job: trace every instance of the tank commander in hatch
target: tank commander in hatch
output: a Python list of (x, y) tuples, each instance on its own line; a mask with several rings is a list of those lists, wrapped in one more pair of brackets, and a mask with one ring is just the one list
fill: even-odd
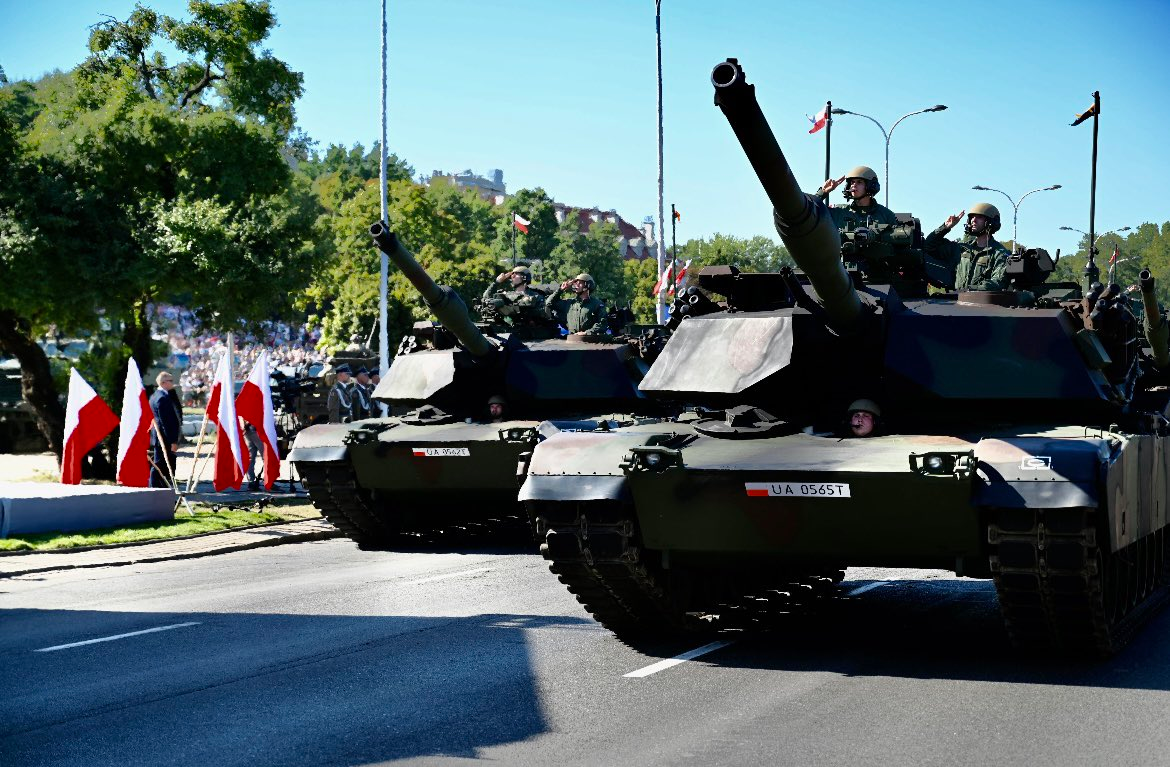
[(874, 436), (878, 428), (881, 413), (880, 408), (872, 399), (858, 399), (851, 404), (847, 411), (847, 424), (849, 435), (862, 438)]
[(506, 420), (506, 413), (507, 403), (506, 398), (501, 395), (493, 395), (488, 400), (487, 406), (489, 419), (490, 423), (500, 423)]
[(957, 242), (948, 241), (945, 236), (963, 218), (964, 212), (948, 217), (942, 225), (925, 238), (924, 248), (926, 252), (955, 271), (955, 290), (960, 291), (986, 291), (1001, 290), (1005, 288), (1005, 277), (1010, 255), (1009, 251), (992, 236), (1001, 226), (1000, 213), (994, 205), (980, 202), (972, 205), (967, 215), (967, 222), (964, 229), (965, 236)]
[(599, 334), (607, 331), (607, 312), (602, 302), (592, 295), (596, 288), (596, 283), (588, 273), (581, 273), (572, 279), (561, 282), (557, 293), (572, 290), (576, 297), (572, 299), (564, 299), (556, 298), (548, 303), (549, 310), (571, 334)]
[[(518, 309), (520, 313), (537, 315), (543, 310), (545, 303), (545, 294), (531, 286), (533, 274), (528, 266), (515, 266), (510, 271), (502, 273), (496, 277), (495, 281), (486, 288), (482, 297), (484, 303), (500, 309), (508, 306)], [(502, 311), (501, 314), (510, 314), (514, 311)]]
[(814, 196), (827, 204), (829, 194), (844, 182), (843, 196), (850, 202), (846, 205), (830, 206), (829, 211), (837, 229), (856, 228), (872, 223), (894, 225), (899, 224), (896, 215), (888, 208), (876, 202), (875, 198), (880, 186), (876, 172), (866, 166), (857, 166), (840, 179), (827, 179)]
[(354, 385), (351, 381), (351, 368), (346, 362), (335, 368), (336, 380), (328, 393), (327, 402), (330, 423), (348, 423), (354, 419)]

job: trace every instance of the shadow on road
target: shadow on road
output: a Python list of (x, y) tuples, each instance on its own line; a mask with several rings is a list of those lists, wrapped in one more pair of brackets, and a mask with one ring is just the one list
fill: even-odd
[[(705, 660), (717, 666), (796, 671), (835, 671), (847, 676), (969, 680), (1129, 689), (1170, 690), (1170, 655), (1164, 648), (1170, 635), (1170, 611), (1156, 615), (1121, 653), (1105, 661), (1020, 652), (1011, 646), (1002, 621), (994, 589), (990, 582), (942, 580), (938, 581), (896, 581), (856, 597), (842, 597), (813, 614), (783, 618), (771, 630), (744, 634), (740, 643)], [(866, 584), (859, 581), (846, 584), (846, 591)]]
[[(552, 628), (597, 630), (588, 619), (486, 614), (464, 618), (327, 616), (272, 614), (166, 613), (6, 610), (0, 617), (9, 632), (0, 649), (6, 670), (5, 693), (0, 696), (0, 764), (138, 764), (187, 763), (277, 765), (304, 763), (356, 764), (422, 756), (475, 757), (479, 748), (525, 740), (546, 730), (546, 721), (534, 681), (526, 631)], [(186, 623), (198, 625), (57, 651), (33, 652), (56, 643)]]

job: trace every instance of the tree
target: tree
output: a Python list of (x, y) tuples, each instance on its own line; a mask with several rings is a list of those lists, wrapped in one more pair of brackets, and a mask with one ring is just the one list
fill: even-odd
[[(24, 120), (16, 188), (4, 197), (0, 214), (5, 231), (6, 270), (20, 272), (20, 287), (0, 294), (0, 348), (21, 357), (49, 322), (72, 329), (97, 329), (102, 318), (124, 326), (119, 368), (131, 354), (144, 371), (153, 364), (147, 304), (184, 293), (202, 321), (223, 328), (289, 311), (289, 295), (307, 283), (318, 254), (310, 239), (319, 208), (307, 181), (296, 181), (288, 164), (296, 98), (300, 96), (302, 76), (258, 47), (276, 23), (267, 2), (236, 0), (218, 4), (194, 0), (189, 5), (193, 20), (184, 23), (138, 5), (125, 22), (110, 17), (91, 28), (90, 57), (72, 73), (51, 76), (31, 86), (31, 110), (14, 98), (7, 100), (8, 120)], [(63, 422), (49, 402), (57, 400), (55, 388), (34, 360), (27, 369), (32, 380), (25, 392), (48, 433), (60, 434)], [(122, 382), (93, 382), (111, 401), (119, 402)], [(158, 46), (177, 48), (180, 59), (170, 64)], [(60, 437), (49, 443), (59, 451)]]
[(544, 263), (545, 277), (551, 281), (569, 279), (581, 272), (589, 273), (597, 284), (595, 295), (611, 305), (623, 305), (628, 302), (631, 291), (626, 287), (622, 251), (620, 245), (620, 231), (615, 224), (607, 222), (592, 222), (587, 233), (581, 234), (578, 211), (569, 209), (557, 232), (557, 243)]
[[(533, 189), (520, 189), (502, 205), (504, 217), (498, 220), (495, 226), (495, 240), (491, 248), (501, 262), (511, 262), (513, 253), (512, 242), (516, 242), (516, 260), (528, 263), (546, 260), (557, 243), (558, 224), (552, 200), (541, 187)], [(519, 232), (513, 225), (515, 213), (529, 221), (527, 234)]]

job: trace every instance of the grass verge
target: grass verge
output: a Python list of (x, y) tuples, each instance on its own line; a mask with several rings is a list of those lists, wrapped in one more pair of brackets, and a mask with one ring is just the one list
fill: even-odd
[(184, 509), (178, 512), (174, 520), (69, 533), (51, 532), (0, 539), (0, 551), (45, 551), (117, 544), (135, 543), (175, 538), (253, 525), (317, 518), (321, 515), (307, 499), (290, 498), (277, 500), (260, 511), (223, 510), (214, 512), (202, 509), (199, 504), (193, 504), (195, 515), (190, 517)]

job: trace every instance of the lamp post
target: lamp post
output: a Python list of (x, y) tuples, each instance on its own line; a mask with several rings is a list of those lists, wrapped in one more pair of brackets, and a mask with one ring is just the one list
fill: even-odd
[[(657, 62), (657, 106), (658, 194), (657, 273), (660, 277), (664, 274), (665, 264), (664, 197), (663, 127), (663, 91), (661, 25), (661, 0), (655, 0), (655, 15)], [(661, 286), (655, 298), (657, 324), (665, 324), (665, 286)]]
[[(1098, 252), (1096, 246), (1097, 242), (1106, 235), (1129, 231), (1132, 227), (1126, 226), (1118, 229), (1103, 232), (1094, 236), (1089, 246), (1089, 257), (1087, 269), (1094, 265), (1094, 255)], [(1076, 228), (1067, 226), (1062, 226), (1058, 229), (1065, 231), (1072, 231), (1082, 234), (1087, 240), (1090, 236), (1090, 234)], [(1113, 265), (1111, 265), (1108, 279), (1112, 280)]]
[(892, 134), (900, 122), (908, 117), (929, 112), (937, 112), (946, 110), (947, 106), (939, 104), (931, 107), (906, 114), (896, 120), (888, 133), (879, 121), (867, 115), (839, 108), (832, 108), (831, 114), (843, 115), (848, 114), (865, 118), (877, 125), (882, 132), (885, 140), (885, 169), (883, 185), (885, 189), (885, 203), (888, 208), (889, 183), (888, 179), (889, 173), (889, 147)]
[(1017, 251), (1017, 237), (1018, 209), (1020, 205), (1031, 194), (1042, 191), (1050, 191), (1062, 188), (1060, 184), (1035, 189), (1026, 193), (1020, 198), (1019, 202), (1014, 201), (1008, 194), (1000, 190), (979, 185), (973, 186), (972, 189), (983, 191), (993, 191), (1001, 194), (1007, 198), (1013, 207), (1013, 230), (1012, 241), (1013, 241), (1012, 252), (1013, 256)]

